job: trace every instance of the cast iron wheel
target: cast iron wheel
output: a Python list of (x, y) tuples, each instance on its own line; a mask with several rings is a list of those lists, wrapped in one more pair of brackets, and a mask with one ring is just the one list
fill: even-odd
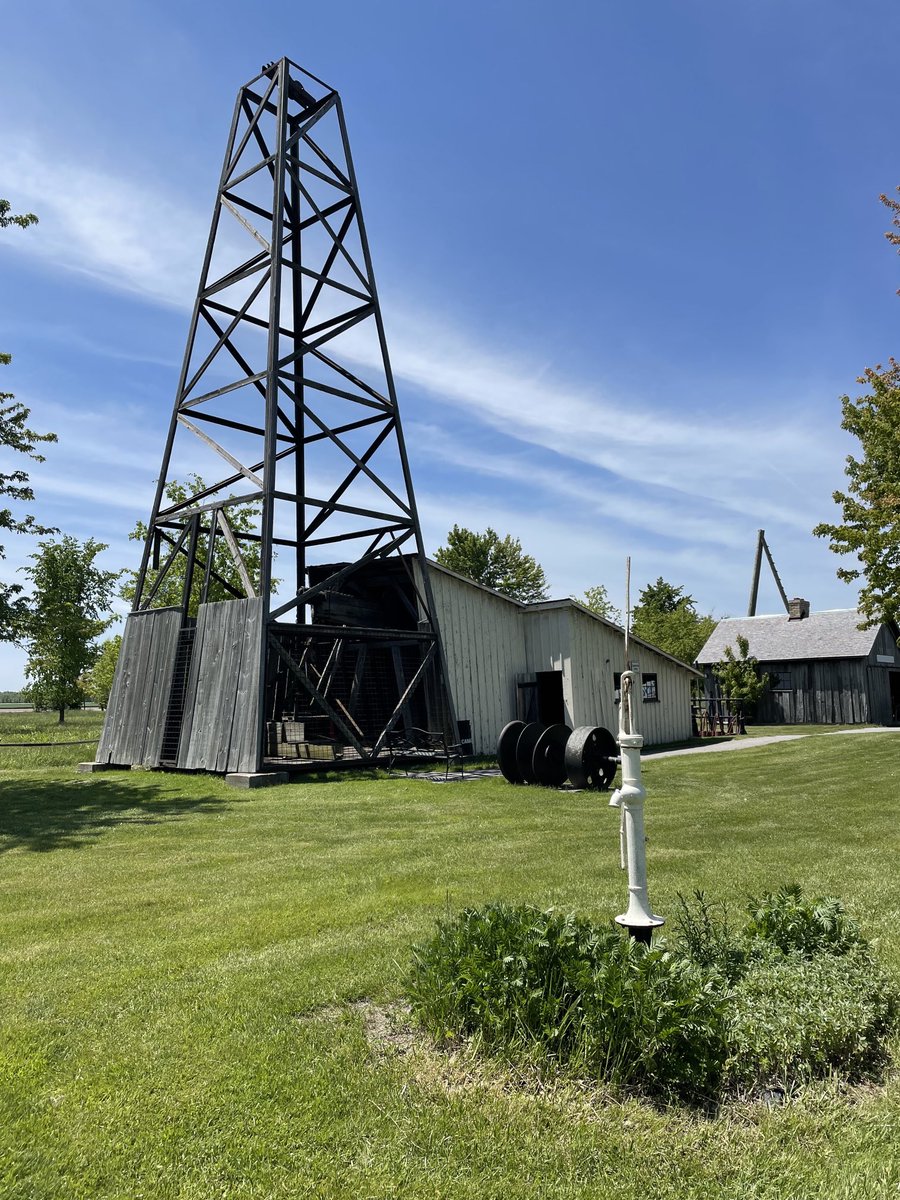
[(512, 784), (521, 784), (523, 780), (516, 763), (516, 744), (520, 734), (525, 726), (525, 722), (516, 720), (509, 723), (503, 728), (499, 736), (496, 753), (499, 767), (505, 779)]
[(565, 748), (565, 768), (569, 783), (575, 788), (606, 791), (616, 774), (618, 756), (618, 747), (611, 733), (603, 727), (584, 727), (575, 728)]
[(542, 725), (536, 722), (532, 722), (525, 725), (520, 733), (516, 746), (516, 765), (523, 782), (527, 784), (532, 784), (537, 782), (534, 772), (533, 758), (536, 745), (544, 729)]
[(543, 729), (537, 741), (532, 758), (533, 772), (537, 783), (550, 787), (561, 787), (566, 780), (566, 746), (572, 731), (566, 724), (556, 724)]

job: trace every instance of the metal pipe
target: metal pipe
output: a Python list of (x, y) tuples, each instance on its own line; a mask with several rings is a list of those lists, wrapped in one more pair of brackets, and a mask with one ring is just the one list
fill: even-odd
[(637, 672), (628, 670), (622, 673), (621, 683), (618, 743), (621, 751), (622, 784), (613, 794), (609, 805), (621, 809), (621, 834), (624, 838), (624, 857), (627, 863), (629, 900), (626, 911), (615, 918), (616, 922), (626, 928), (634, 939), (649, 944), (653, 929), (663, 924), (665, 919), (652, 912), (648, 896), (643, 808), (646, 791), (642, 783), (640, 753), (643, 743), (643, 736), (634, 730), (633, 711), (634, 688), (640, 684)]

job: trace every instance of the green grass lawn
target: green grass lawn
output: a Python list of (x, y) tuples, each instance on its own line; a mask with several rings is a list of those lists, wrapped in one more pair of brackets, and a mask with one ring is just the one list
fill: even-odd
[[(215, 778), (138, 772), (78, 776), (73, 767), (91, 747), (59, 747), (32, 761), (22, 749), (0, 751), (0, 1197), (39, 1198), (460, 1197), (772, 1198), (897, 1196), (900, 1185), (900, 1078), (844, 1097), (821, 1085), (783, 1108), (735, 1105), (712, 1119), (632, 1101), (617, 1104), (574, 1086), (543, 1091), (419, 1050), (403, 1054), (369, 1044), (357, 999), (388, 1005), (401, 995), (409, 948), (445, 909), (498, 898), (554, 904), (603, 920), (625, 907), (625, 880), (618, 868), (618, 821), (605, 796), (509, 787), (502, 779), (440, 785), (374, 775), (237, 793)], [(690, 756), (647, 763), (650, 894), (657, 912), (673, 914), (677, 894), (699, 887), (734, 901), (791, 880), (843, 897), (894, 973), (900, 976), (900, 893), (896, 881), (900, 834), (900, 737), (811, 738), (731, 754)], [(98, 728), (96, 714), (82, 714), (59, 734)], [(0, 716), (0, 742), (12, 737), (16, 714)]]

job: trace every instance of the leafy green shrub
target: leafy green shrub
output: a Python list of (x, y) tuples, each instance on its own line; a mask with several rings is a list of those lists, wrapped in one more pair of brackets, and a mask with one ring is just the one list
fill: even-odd
[(597, 927), (582, 919), (525, 905), (493, 904), (441, 921), (432, 940), (416, 948), (408, 987), (413, 1013), (439, 1043), (465, 1037), (485, 1051), (660, 1095), (707, 1101), (723, 1089), (747, 1094), (775, 1084), (784, 1088), (837, 1071), (851, 1079), (871, 1075), (885, 1060), (884, 1041), (897, 1022), (900, 1004), (895, 984), (884, 974), (854, 922), (835, 898), (809, 900), (793, 885), (749, 902), (749, 919), (738, 931), (730, 927), (726, 908), (697, 891), (690, 902), (679, 896), (676, 945), (658, 941), (650, 949), (611, 927)]
[(725, 1056), (725, 997), (716, 976), (660, 945), (650, 949), (612, 929), (600, 929), (575, 917), (531, 907), (494, 904), (440, 922), (435, 937), (415, 950), (408, 992), (414, 1014), (437, 1041), (468, 1035), (487, 1051), (570, 1069), (621, 1086), (693, 1097), (710, 1095), (717, 1085)]
[(865, 947), (856, 946), (840, 957), (824, 952), (810, 958), (799, 953), (781, 954), (776, 948), (750, 962), (742, 979), (736, 984), (728, 1022), (729, 1060), (726, 1069), (727, 1084), (744, 1091), (775, 1084), (789, 1089), (792, 1084), (837, 1071), (852, 1079), (871, 1073), (884, 1062), (883, 1040), (896, 1021), (898, 1000), (891, 984)]
[(799, 885), (783, 885), (776, 893), (767, 893), (758, 899), (750, 899), (748, 907), (750, 918), (744, 930), (745, 936), (774, 944), (785, 954), (795, 952), (807, 957), (820, 954), (845, 955), (854, 947), (866, 944), (858, 927), (846, 912), (840, 900), (830, 896), (814, 900), (804, 897)]

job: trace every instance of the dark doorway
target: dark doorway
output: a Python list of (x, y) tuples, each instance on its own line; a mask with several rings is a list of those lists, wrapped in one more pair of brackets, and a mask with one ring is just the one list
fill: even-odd
[(517, 705), (516, 718), (526, 723), (538, 722), (538, 695), (537, 682), (533, 680), (517, 683)]
[(891, 711), (891, 719), (892, 723), (900, 724), (900, 671), (890, 671), (889, 676)]
[(545, 725), (564, 723), (566, 718), (563, 691), (563, 676), (561, 671), (546, 671), (536, 673), (538, 720)]

